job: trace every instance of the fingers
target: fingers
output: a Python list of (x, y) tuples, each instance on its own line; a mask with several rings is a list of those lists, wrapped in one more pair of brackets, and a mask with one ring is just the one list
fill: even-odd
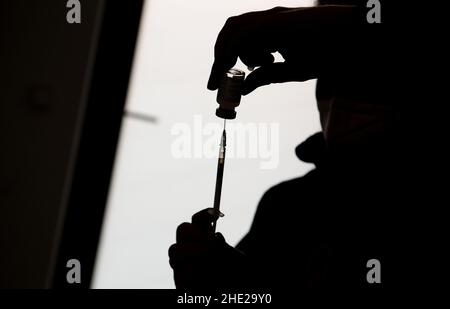
[(214, 235), (210, 227), (200, 227), (196, 225), (189, 223), (184, 223), (179, 225), (176, 232), (176, 244), (195, 243), (204, 243), (212, 239)]
[[(206, 253), (208, 249), (203, 245), (195, 243), (188, 244), (174, 244), (169, 249), (169, 263), (174, 272), (174, 280), (177, 288), (181, 288), (194, 287), (203, 281), (205, 281), (200, 278), (204, 278), (201, 265), (207, 262), (205, 259)], [(198, 279), (199, 283), (196, 283)]]
[(208, 208), (198, 212), (192, 216), (192, 224), (196, 226), (199, 230), (205, 233), (211, 233), (213, 232), (212, 225), (220, 216), (224, 216), (219, 212), (221, 211), (215, 211), (214, 208)]
[(277, 14), (291, 9), (283, 7), (277, 7), (264, 11), (259, 11), (246, 13), (241, 15), (228, 18), (224, 26), (219, 33), (216, 42), (214, 50), (214, 59), (207, 87), (210, 90), (216, 90), (220, 84), (220, 80), (227, 70), (233, 67), (239, 57), (248, 66), (252, 67), (265, 65), (274, 62), (273, 57), (270, 53), (276, 50), (267, 50), (270, 45), (273, 49), (274, 41), (280, 39), (272, 34), (274, 26), (279, 24), (279, 19), (284, 17)]
[(237, 56), (235, 55), (228, 55), (230, 56), (225, 56), (217, 57), (214, 62), (211, 71), (207, 86), (208, 90), (214, 90), (218, 89), (220, 81), (220, 80), (225, 73), (231, 68), (232, 68), (237, 61)]
[(224, 238), (222, 234), (216, 233), (211, 243), (198, 242), (184, 243), (177, 243), (170, 246), (168, 251), (169, 259), (169, 263), (172, 268), (179, 267), (183, 265), (190, 265), (193, 261), (202, 262), (202, 260), (213, 255), (218, 248), (222, 248), (226, 243)]
[(233, 67), (237, 60), (238, 56), (244, 64), (248, 67), (257, 67), (269, 65), (274, 62), (274, 57), (270, 51), (264, 50), (246, 50), (242, 49), (237, 51), (234, 55), (227, 58), (216, 58), (214, 63), (212, 69), (208, 84), (208, 90), (215, 90), (218, 88), (221, 78), (225, 75), (226, 71)]
[(199, 241), (204, 239), (205, 238), (202, 234), (200, 230), (191, 224), (186, 222), (179, 225), (176, 232), (176, 242), (179, 243), (187, 243)]
[(261, 50), (254, 49), (252, 50), (242, 51), (242, 53), (238, 56), (247, 67), (256, 67), (269, 65), (273, 63), (275, 59), (271, 52), (268, 50), (261, 49)]
[(226, 22), (219, 34), (216, 41), (214, 51), (214, 63), (213, 63), (207, 87), (210, 90), (215, 90), (219, 87), (220, 80), (227, 70), (233, 67), (237, 60), (238, 56), (235, 50), (235, 42), (238, 42), (236, 33), (237, 25), (237, 17), (230, 17)]
[(314, 78), (314, 73), (307, 69), (307, 64), (302, 69), (302, 65), (294, 65), (289, 63), (283, 62), (279, 62), (259, 67), (251, 73), (246, 78), (242, 87), (242, 94), (246, 95), (250, 93), (256, 89), (256, 88), (274, 83), (281, 83), (293, 81), (304, 81), (309, 79)]
[(185, 222), (179, 225), (176, 232), (176, 243), (183, 243), (202, 242), (214, 239), (213, 238), (214, 232), (212, 227), (212, 223), (216, 221), (220, 216), (224, 216), (219, 212), (213, 211), (212, 212), (213, 208), (208, 208), (198, 212), (192, 216), (192, 223)]
[(275, 63), (269, 65), (263, 66), (258, 68), (248, 75), (242, 87), (242, 95), (247, 95), (248, 94), (257, 88), (263, 86), (273, 83), (290, 81), (291, 77), (291, 73), (292, 69), (284, 63)]
[(177, 288), (201, 286), (207, 282), (211, 267), (210, 263), (216, 260), (223, 248), (228, 248), (224, 238), (220, 233), (213, 234), (212, 224), (220, 217), (224, 215), (214, 208), (208, 208), (198, 212), (192, 216), (192, 223), (185, 222), (179, 225), (176, 232), (176, 243), (171, 246), (168, 251), (170, 265), (174, 271), (174, 279)]
[(185, 263), (189, 264), (194, 260), (198, 259), (202, 256), (205, 256), (209, 249), (208, 247), (202, 244), (196, 243), (191, 243), (189, 244), (173, 244), (169, 249), (169, 262), (172, 268), (173, 267), (179, 266)]
[(214, 59), (207, 87), (210, 90), (216, 90), (219, 86), (221, 79), (226, 72), (236, 64), (238, 57), (248, 66), (260, 66), (272, 63), (274, 59), (271, 53), (276, 50), (270, 51), (266, 46), (268, 38), (264, 35), (264, 31), (260, 29), (256, 31), (256, 24), (261, 23), (260, 19), (264, 19), (261, 15), (266, 15), (266, 12), (253, 12), (229, 18), (220, 32), (217, 38), (214, 50)]

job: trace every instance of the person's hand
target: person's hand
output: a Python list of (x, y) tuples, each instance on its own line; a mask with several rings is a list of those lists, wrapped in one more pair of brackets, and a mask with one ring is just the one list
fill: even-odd
[[(208, 89), (216, 90), (224, 73), (234, 65), (239, 57), (247, 67), (259, 67), (247, 76), (243, 86), (242, 93), (246, 95), (258, 87), (274, 83), (279, 83), (291, 81), (303, 81), (317, 77), (324, 70), (331, 69), (329, 65), (330, 48), (341, 48), (346, 45), (345, 35), (347, 27), (356, 21), (357, 17), (355, 6), (323, 6), (293, 9), (278, 7), (265, 11), (252, 12), (229, 18), (217, 37), (214, 53), (214, 61), (208, 83)], [(274, 63), (273, 52), (279, 52), (286, 61)], [(339, 56), (333, 49), (334, 56)]]
[(173, 268), (175, 284), (177, 288), (222, 287), (232, 287), (240, 284), (236, 279), (240, 270), (243, 266), (244, 255), (227, 244), (221, 233), (214, 233), (212, 223), (218, 219), (218, 215), (215, 215), (211, 208), (207, 208), (193, 215), (191, 223), (184, 222), (178, 226), (176, 234), (176, 243), (169, 248), (169, 264)]

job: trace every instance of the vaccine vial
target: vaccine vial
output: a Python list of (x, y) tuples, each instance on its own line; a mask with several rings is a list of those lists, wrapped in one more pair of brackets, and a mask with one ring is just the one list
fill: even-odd
[(226, 72), (226, 73), (221, 80), (218, 90), (217, 95), (217, 102), (219, 106), (216, 110), (216, 116), (225, 119), (236, 119), (236, 113), (235, 108), (240, 105), (241, 95), (241, 88), (245, 78), (245, 72), (234, 68)]

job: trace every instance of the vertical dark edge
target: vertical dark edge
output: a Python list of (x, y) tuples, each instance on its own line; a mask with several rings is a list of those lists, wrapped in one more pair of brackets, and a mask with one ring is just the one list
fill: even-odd
[[(65, 217), (63, 230), (52, 283), (52, 288), (89, 288), (91, 283), (97, 250), (109, 188), (127, 92), (143, 4), (143, 0), (131, 1), (106, 1), (95, 63), (90, 87), (72, 184)], [(81, 284), (69, 284), (66, 279), (68, 269), (65, 264), (71, 259), (78, 259), (81, 264)]]

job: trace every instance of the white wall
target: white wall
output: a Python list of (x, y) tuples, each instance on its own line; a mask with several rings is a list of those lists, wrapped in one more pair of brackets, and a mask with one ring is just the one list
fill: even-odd
[[(192, 214), (213, 204), (219, 131), (209, 134), (200, 132), (192, 143), (209, 144), (215, 155), (210, 157), (176, 159), (171, 148), (180, 137), (171, 132), (185, 123), (187, 128), (194, 129), (200, 119), (204, 130), (222, 126), (222, 121), (214, 115), (216, 93), (207, 90), (206, 85), (213, 59), (213, 48), (216, 36), (228, 17), (250, 11), (268, 9), (279, 5), (292, 7), (308, 5), (313, 1), (211, 0), (148, 0), (144, 10), (127, 105), (127, 111), (147, 114), (158, 118), (156, 123), (145, 122), (126, 116), (124, 120), (93, 281), (93, 288), (174, 288), (171, 269), (168, 263), (167, 249), (175, 240), (176, 225), (189, 220)], [(297, 160), (294, 148), (307, 137), (320, 129), (314, 94), (315, 80), (304, 83), (290, 83), (265, 87), (243, 98), (236, 119), (226, 124), (230, 128), (221, 207), (226, 216), (218, 221), (218, 231), (222, 232), (229, 243), (236, 244), (249, 228), (259, 199), (268, 188), (281, 181), (302, 175), (312, 167)], [(267, 141), (262, 137), (245, 144), (239, 143), (233, 135), (233, 128), (236, 124), (261, 126), (260, 134), (267, 125), (278, 138), (279, 146), (270, 144), (279, 156), (279, 162), (273, 169), (261, 169), (261, 163), (268, 160), (258, 158), (233, 158), (230, 154), (255, 143)], [(272, 161), (276, 163), (276, 156), (272, 154)]]

